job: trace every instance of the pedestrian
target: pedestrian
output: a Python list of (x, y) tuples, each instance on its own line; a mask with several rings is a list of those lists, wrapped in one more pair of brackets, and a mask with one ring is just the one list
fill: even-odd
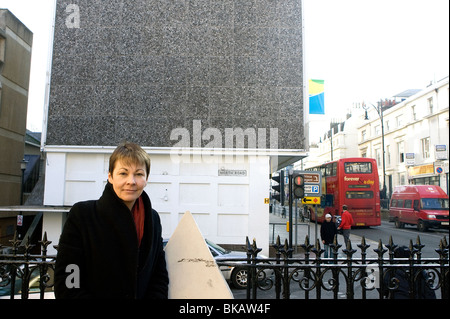
[(150, 169), (150, 156), (137, 144), (125, 142), (119, 145), (112, 154), (109, 160), (109, 169), (107, 182), (100, 199), (76, 203), (70, 210), (60, 238), (55, 270), (55, 298), (128, 298), (132, 299), (155, 298), (167, 298), (169, 281), (162, 241), (162, 229), (159, 215), (152, 207), (149, 197), (143, 189), (147, 185)]
[[(401, 268), (387, 268), (387, 269), (383, 278), (383, 296), (392, 299), (436, 299), (436, 294), (430, 287), (430, 282), (429, 284), (430, 277), (425, 269), (408, 267), (411, 254), (410, 250), (405, 246), (400, 246), (395, 249), (394, 253), (395, 263), (406, 263), (405, 267)], [(411, 289), (411, 283), (414, 283), (414, 290)]]
[(350, 232), (353, 221), (352, 215), (348, 212), (347, 207), (347, 205), (343, 205), (343, 211), (341, 217), (341, 222), (339, 226), (338, 225), (338, 230), (342, 229), (342, 233), (344, 238), (345, 246), (347, 247), (349, 242)]
[(324, 253), (324, 258), (332, 257), (331, 252), (331, 246), (329, 246), (333, 243), (335, 235), (337, 234), (337, 229), (336, 225), (332, 220), (332, 215), (330, 214), (326, 214), (325, 219), (321, 226), (320, 233), (325, 252)]

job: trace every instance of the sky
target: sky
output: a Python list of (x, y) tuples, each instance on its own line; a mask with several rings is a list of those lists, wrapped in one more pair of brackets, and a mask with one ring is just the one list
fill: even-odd
[[(432, 81), (437, 81), (449, 75), (449, 0), (303, 0), (305, 28), (305, 56), (306, 78), (311, 79), (321, 79), (325, 81), (325, 115), (310, 115), (311, 121), (321, 121), (327, 126), (329, 119), (340, 119), (355, 103), (366, 102), (374, 102), (382, 98), (389, 98), (407, 89), (423, 89)], [(41, 131), (42, 127), (45, 98), (45, 87), (50, 35), (54, 0), (0, 0), (0, 8), (7, 8), (27, 26), (34, 34), (28, 110), (27, 128), (33, 131)], [(316, 137), (311, 133), (310, 142)]]

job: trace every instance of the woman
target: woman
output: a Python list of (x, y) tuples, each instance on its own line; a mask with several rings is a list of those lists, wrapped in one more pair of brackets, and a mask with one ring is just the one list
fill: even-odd
[(162, 230), (159, 215), (152, 207), (149, 197), (143, 190), (147, 183), (150, 169), (150, 157), (139, 145), (132, 143), (123, 143), (116, 148), (109, 160), (108, 182), (100, 199), (91, 201), (79, 202), (72, 207), (60, 238), (55, 270), (55, 298), (168, 298), (168, 278), (161, 234)]

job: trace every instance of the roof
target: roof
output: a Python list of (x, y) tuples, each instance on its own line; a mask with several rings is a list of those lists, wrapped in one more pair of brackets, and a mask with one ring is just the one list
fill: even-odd
[(41, 141), (41, 132), (32, 132), (27, 129), (26, 131), (25, 140), (26, 143), (32, 145), (39, 147), (40, 147)]
[(393, 96), (396, 97), (403, 97), (407, 98), (421, 91), (421, 89), (408, 89)]

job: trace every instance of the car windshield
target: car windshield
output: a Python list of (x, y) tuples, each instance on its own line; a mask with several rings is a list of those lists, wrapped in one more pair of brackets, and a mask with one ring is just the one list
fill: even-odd
[(222, 247), (206, 239), (204, 240), (206, 241), (208, 245), (212, 247), (218, 251), (222, 254), (226, 254), (230, 253), (230, 251), (225, 249)]
[(449, 199), (441, 198), (424, 198), (422, 199), (421, 200), (421, 204), (423, 209), (443, 210), (448, 210), (449, 208)]

